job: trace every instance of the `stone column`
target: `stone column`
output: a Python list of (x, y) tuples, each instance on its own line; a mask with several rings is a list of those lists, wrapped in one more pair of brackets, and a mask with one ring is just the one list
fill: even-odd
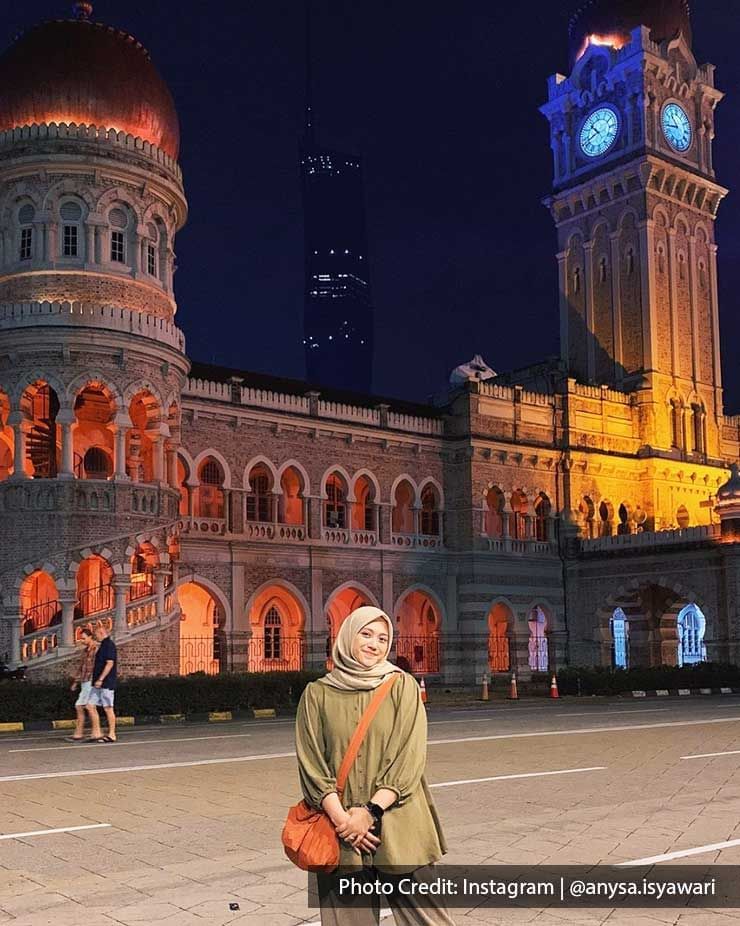
[(165, 579), (170, 569), (159, 566), (154, 571), (154, 585), (157, 602), (157, 616), (160, 623), (165, 614)]
[(227, 532), (231, 532), (232, 522), (232, 513), (231, 509), (232, 495), (232, 489), (223, 489), (224, 503), (224, 513), (225, 527)]
[(379, 543), (387, 545), (392, 542), (392, 506), (387, 503), (383, 503), (377, 506)]
[(418, 536), (421, 532), (421, 511), (419, 507), (412, 507), (413, 519), (413, 533)]
[(168, 442), (165, 447), (166, 467), (166, 481), (169, 486), (173, 488), (179, 489), (177, 482), (177, 452), (175, 447)]
[(594, 326), (594, 276), (593, 257), (594, 241), (590, 240), (584, 243), (585, 309), (585, 317), (587, 344), (587, 377), (589, 383), (595, 379), (596, 365)]
[(77, 423), (76, 416), (72, 408), (64, 408), (59, 411), (55, 422), (62, 427), (62, 444), (61, 467), (57, 477), (61, 479), (74, 479), (74, 429)]
[(87, 222), (84, 227), (85, 241), (85, 263), (95, 263), (95, 226)]
[(8, 419), (8, 424), (13, 427), (14, 435), (14, 466), (12, 478), (17, 480), (29, 478), (25, 471), (26, 449), (26, 435), (32, 426), (20, 411), (12, 411)]
[(320, 539), (322, 527), (322, 500), (320, 497), (312, 496), (308, 499), (309, 504), (308, 535), (311, 539)]
[(10, 668), (17, 668), (21, 663), (21, 618), (18, 606), (5, 608), (4, 616), (10, 639), (10, 646), (7, 655), (8, 664)]
[(195, 499), (195, 492), (199, 484), (195, 483), (186, 482), (185, 486), (187, 493), (187, 502), (188, 508), (187, 515), (190, 520), (194, 517)]
[(117, 639), (126, 634), (128, 630), (126, 609), (128, 592), (131, 584), (130, 576), (126, 575), (114, 577), (113, 582), (115, 601), (114, 631)]
[(567, 365), (569, 352), (568, 283), (567, 260), (568, 250), (559, 252), (556, 256), (558, 265), (559, 295), (560, 329), (560, 352), (561, 358)]
[(164, 481), (165, 473), (165, 460), (164, 445), (165, 435), (162, 433), (149, 434), (154, 444), (153, 449), (153, 482), (160, 483)]
[(113, 423), (115, 448), (114, 477), (115, 481), (130, 481), (126, 468), (126, 438), (132, 423), (128, 414), (116, 416)]
[(67, 590), (65, 591), (59, 590), (59, 599), (62, 606), (62, 615), (61, 636), (60, 645), (63, 647), (70, 647), (74, 646), (74, 614), (77, 601), (76, 592)]

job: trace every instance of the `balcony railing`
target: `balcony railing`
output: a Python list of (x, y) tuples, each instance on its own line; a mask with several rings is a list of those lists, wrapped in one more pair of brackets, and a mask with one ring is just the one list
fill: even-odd
[(23, 617), (23, 625), (24, 633), (32, 633), (36, 631), (42, 630), (52, 625), (61, 623), (62, 609), (60, 600), (50, 600), (25, 609)]
[(410, 549), (414, 548), (425, 549), (441, 549), (442, 545), (442, 535), (433, 535), (410, 533), (392, 533), (392, 544), (397, 547)]
[(181, 675), (199, 671), (211, 674), (228, 671), (270, 672), (275, 671), (298, 671), (304, 666), (306, 653), (306, 640), (302, 637), (273, 636), (266, 638), (261, 634), (250, 637), (242, 634), (226, 634), (215, 631), (210, 636), (180, 637), (180, 665)]
[(439, 636), (398, 636), (396, 643), (396, 661), (404, 668), (414, 674), (432, 674), (440, 672), (441, 660), (441, 642)]
[(137, 601), (153, 594), (154, 578), (150, 573), (145, 578), (139, 579), (131, 582), (127, 596), (129, 602)]
[(490, 537), (484, 536), (480, 538), (483, 548), (495, 553), (534, 554), (539, 555), (556, 553), (556, 545), (554, 541), (546, 541), (534, 539), (518, 539), (499, 537)]
[(718, 541), (721, 537), (721, 531), (720, 526), (715, 524), (660, 531), (648, 531), (632, 534), (620, 534), (597, 538), (581, 540), (581, 549), (585, 552), (594, 552), (605, 550), (654, 547), (668, 545), (713, 541)]
[(114, 598), (114, 593), (112, 585), (108, 584), (86, 589), (80, 592), (78, 600), (78, 607), (81, 612), (82, 616), (87, 616), (112, 609)]

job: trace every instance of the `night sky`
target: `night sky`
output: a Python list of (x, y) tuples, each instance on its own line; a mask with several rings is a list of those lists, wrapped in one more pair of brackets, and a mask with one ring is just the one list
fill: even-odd
[[(567, 68), (567, 19), (579, 0), (531, 0), (528, 4), (473, 0), (450, 4), (403, 0), (314, 0), (314, 98), (319, 142), (363, 155), (376, 321), (375, 393), (421, 400), (445, 387), (450, 370), (479, 351), (495, 370), (509, 370), (559, 353), (554, 227), (540, 200), (550, 189), (551, 163), (547, 124), (537, 107), (545, 101), (547, 76)], [(299, 158), (304, 99), (304, 25), (302, 0), (197, 3), (97, 0), (94, 18), (129, 30), (148, 48), (174, 95), (181, 121), (181, 160), (190, 207), (190, 220), (178, 237), (177, 315), (192, 359), (302, 379), (303, 250)], [(699, 60), (717, 64), (717, 85), (728, 94), (718, 109), (715, 161), (718, 181), (732, 190), (721, 207), (718, 228), (722, 336), (726, 411), (740, 411), (740, 316), (737, 294), (740, 289), (740, 26), (736, 0), (697, 0), (693, 5), (694, 50)], [(6, 6), (0, 28), (3, 47), (22, 28), (38, 20), (66, 15), (71, 5), (60, 0), (29, 0)]]

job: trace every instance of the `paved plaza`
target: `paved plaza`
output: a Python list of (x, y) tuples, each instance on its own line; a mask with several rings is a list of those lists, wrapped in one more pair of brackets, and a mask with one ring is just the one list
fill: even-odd
[[(305, 875), (290, 865), (281, 850), (280, 831), (287, 807), (299, 797), (291, 719), (263, 722), (124, 729), (117, 745), (70, 745), (61, 734), (7, 735), (0, 740), (0, 923), (16, 926), (111, 926), (125, 924), (280, 926), (318, 922), (318, 911), (308, 909)], [(526, 701), (460, 710), (430, 710), (428, 775), (451, 848), (444, 862), (464, 864), (576, 864), (613, 863), (663, 856), (673, 862), (740, 864), (740, 697), (699, 699)], [(539, 926), (562, 926), (566, 923), (636, 926), (679, 923), (683, 926), (740, 922), (740, 910), (459, 909), (454, 918), (461, 924), (535, 923)], [(685, 855), (688, 851), (735, 840), (737, 845)]]

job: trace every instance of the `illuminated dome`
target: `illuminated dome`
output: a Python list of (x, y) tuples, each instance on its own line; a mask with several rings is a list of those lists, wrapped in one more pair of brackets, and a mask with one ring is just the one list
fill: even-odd
[(129, 133), (157, 146), (176, 160), (179, 149), (179, 124), (173, 98), (145, 48), (132, 36), (112, 27), (90, 21), (91, 3), (76, 3), (75, 18), (43, 22), (18, 36), (12, 45), (0, 55), (0, 131), (33, 124), (60, 123), (90, 125)]
[(628, 43), (631, 30), (640, 25), (650, 26), (652, 39), (657, 42), (673, 38), (680, 30), (690, 45), (691, 41), (690, 9), (688, 0), (587, 0), (572, 17), (569, 24), (569, 47), (571, 64), (575, 62), (584, 49), (589, 36), (594, 35), (600, 38), (615, 37), (617, 46)]
[(717, 496), (719, 500), (740, 499), (740, 473), (737, 463), (733, 463), (730, 468), (731, 470), (731, 475), (728, 481), (718, 488), (717, 492)]

